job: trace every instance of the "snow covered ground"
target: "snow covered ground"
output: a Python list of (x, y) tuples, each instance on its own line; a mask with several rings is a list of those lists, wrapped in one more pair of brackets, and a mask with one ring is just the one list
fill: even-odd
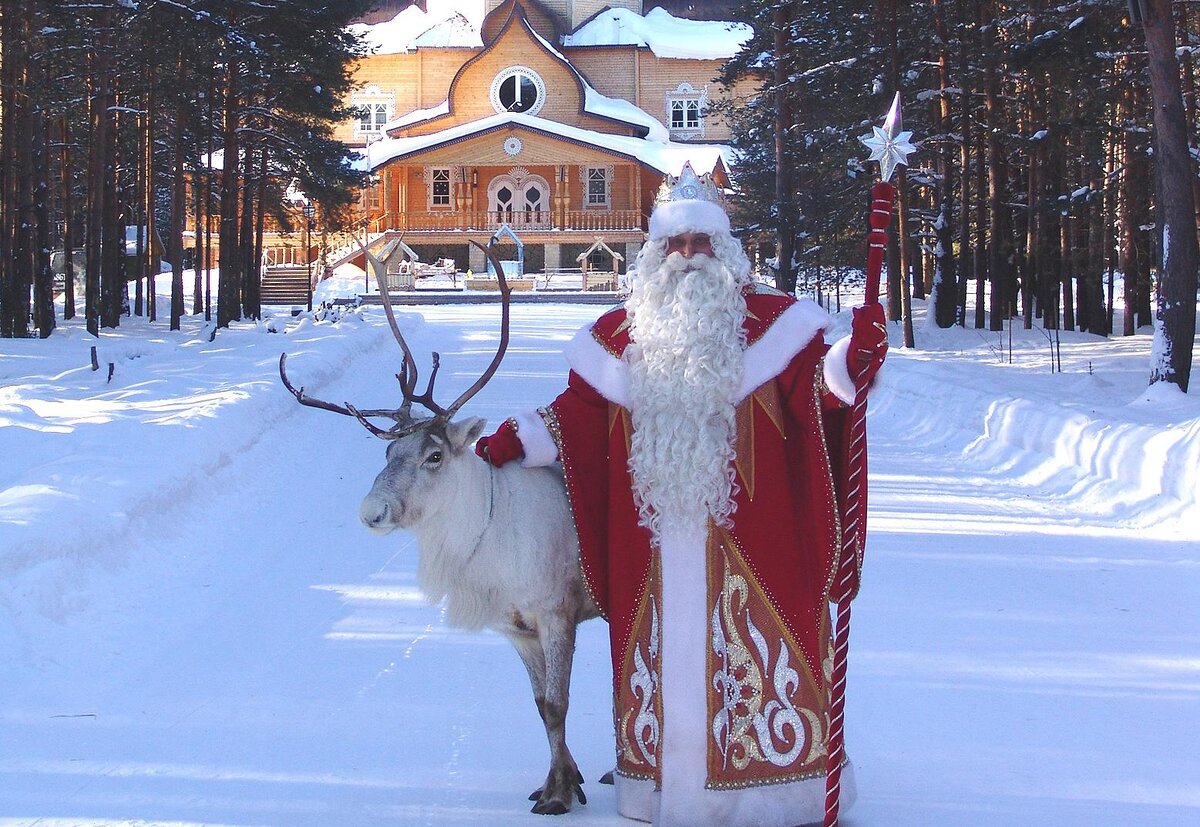
[[(99, 340), (100, 371), (90, 370), (91, 338), (72, 322), (48, 339), (0, 342), (0, 825), (73, 825), (546, 825), (524, 798), (544, 777), (548, 753), (521, 664), (501, 637), (450, 630), (414, 588), (415, 548), (408, 536), (373, 537), (357, 524), (357, 504), (382, 463), (383, 445), (350, 419), (299, 407), (277, 382), (276, 360), (286, 350), (292, 378), (322, 397), (370, 406), (394, 405), (397, 353), (378, 307), (319, 322), (281, 312), (267, 323), (236, 325), (210, 342), (201, 323), (188, 319), (181, 334), (131, 319)], [(1147, 389), (1149, 335), (1107, 341), (1083, 334), (1062, 334), (1062, 373), (1051, 373), (1047, 337), (1015, 330), (1010, 365), (1005, 334), (918, 329), (918, 350), (894, 349), (871, 406), (871, 511), (864, 588), (854, 612), (847, 732), (861, 799), (842, 821), (850, 827), (1200, 824), (1200, 506), (1200, 396)], [(498, 376), (463, 411), (492, 421), (549, 399), (563, 386), (565, 366), (557, 350), (596, 307), (514, 306), (513, 340)], [(562, 824), (618, 825), (611, 789), (595, 782), (613, 763), (605, 627), (593, 620), (581, 633), (567, 736), (588, 782), (589, 803), (561, 818)], [(498, 340), (495, 304), (399, 310), (415, 353), (442, 352), (441, 394), (452, 399), (476, 376)]]

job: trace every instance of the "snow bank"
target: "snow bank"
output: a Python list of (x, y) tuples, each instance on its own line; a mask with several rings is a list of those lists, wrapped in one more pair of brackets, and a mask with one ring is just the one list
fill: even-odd
[[(1200, 400), (1161, 383), (1138, 392), (1129, 385), (1149, 375), (1149, 365), (1099, 361), (1105, 352), (1121, 350), (1123, 344), (1084, 334), (1062, 332), (1065, 372), (1053, 373), (1040, 360), (1045, 341), (1040, 332), (1018, 331), (1013, 364), (1003, 361), (1002, 344), (981, 343), (978, 331), (924, 329), (919, 351), (894, 350), (871, 403), (870, 416), (881, 438), (919, 438), (919, 450), (961, 452), (962, 460), (985, 472), (1020, 484), (1049, 486), (1050, 496), (1075, 513), (1080, 524), (1099, 521), (1108, 526), (1153, 529), (1168, 521), (1182, 520), (1200, 525)], [(892, 325), (893, 348), (900, 348), (898, 325)]]
[[(19, 606), (59, 619), (86, 602), (90, 568), (122, 568), (129, 538), (144, 529), (147, 520), (178, 501), (205, 496), (207, 477), (255, 444), (269, 424), (293, 415), (300, 408), (280, 384), (277, 368), (280, 352), (289, 352), (292, 380), (315, 390), (379, 344), (392, 341), (384, 328), (361, 323), (366, 315), (382, 315), (382, 310), (365, 308), (345, 314), (337, 324), (315, 321), (311, 314), (270, 318), (258, 323), (236, 323), (209, 342), (212, 326), (188, 316), (184, 331), (172, 333), (138, 319), (123, 319), (121, 327), (94, 339), (76, 322), (62, 323), (49, 340), (6, 340), (0, 366), (0, 454), (6, 458), (0, 476), (0, 600), (0, 605)], [(407, 330), (420, 324), (418, 314), (398, 314)], [(100, 369), (90, 368), (94, 344)]]

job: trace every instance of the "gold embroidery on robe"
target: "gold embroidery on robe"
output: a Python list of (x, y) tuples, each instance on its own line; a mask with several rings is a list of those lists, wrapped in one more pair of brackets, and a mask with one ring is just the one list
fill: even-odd
[(642, 601), (635, 618), (628, 648), (617, 681), (615, 705), (618, 755), (617, 770), (624, 777), (657, 780), (658, 759), (662, 733), (661, 680), (660, 571), (656, 556), (651, 564), (649, 581), (642, 590)]
[(743, 787), (787, 782), (825, 774), (827, 720), (823, 693), (816, 684), (801, 651), (764, 594), (727, 533), (718, 529), (711, 533), (708, 551), (710, 570), (711, 645), (708, 658), (710, 731), (707, 786), (714, 789)]

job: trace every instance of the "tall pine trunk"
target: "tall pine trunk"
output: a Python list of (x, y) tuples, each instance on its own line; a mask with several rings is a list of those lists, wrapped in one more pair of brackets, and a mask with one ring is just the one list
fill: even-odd
[(59, 132), (61, 143), (61, 187), (60, 204), (63, 220), (63, 230), (62, 237), (64, 256), (64, 319), (73, 319), (76, 313), (76, 289), (74, 271), (74, 248), (76, 244), (75, 227), (76, 218), (74, 206), (72, 154), (70, 150), (71, 133), (66, 115), (60, 117)]
[(938, 156), (940, 179), (938, 191), (938, 216), (935, 226), (936, 240), (934, 274), (931, 295), (932, 311), (935, 323), (941, 328), (951, 327), (955, 322), (955, 299), (958, 291), (954, 249), (954, 210), (953, 199), (954, 147), (951, 137), (953, 126), (950, 91), (951, 83), (949, 68), (949, 37), (945, 19), (945, 0), (931, 0), (938, 51), (937, 61), (938, 73), (940, 131), (943, 137), (942, 148)]
[(170, 305), (170, 330), (180, 330), (184, 309), (183, 256), (183, 234), (185, 223), (184, 213), (186, 200), (183, 151), (184, 134), (184, 105), (181, 98), (176, 104), (172, 135), (171, 208), (169, 228), (169, 253), (172, 271)]
[(222, 138), (223, 158), (220, 181), (219, 284), (217, 323), (219, 327), (226, 327), (239, 317), (241, 306), (241, 283), (238, 209), (239, 199), (239, 160), (240, 156), (238, 94), (238, 60), (228, 59), (225, 71)]
[(1196, 325), (1198, 248), (1192, 183), (1195, 175), (1191, 158), (1181, 92), (1174, 20), (1170, 0), (1141, 0), (1145, 11), (1144, 30), (1148, 53), (1155, 127), (1156, 207), (1161, 253), (1155, 347), (1150, 382), (1171, 382), (1184, 391), (1188, 390)]

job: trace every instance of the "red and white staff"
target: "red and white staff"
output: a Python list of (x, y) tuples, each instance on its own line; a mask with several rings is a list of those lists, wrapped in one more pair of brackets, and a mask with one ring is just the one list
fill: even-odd
[[(825, 827), (835, 827), (838, 823), (841, 772), (844, 761), (844, 705), (851, 602), (858, 592), (865, 540), (866, 496), (866, 447), (865, 426), (868, 377), (874, 373), (870, 361), (861, 359), (855, 378), (855, 400), (849, 415), (849, 460), (847, 501), (843, 518), (843, 543), (831, 595), (838, 608), (835, 628), (830, 700)], [(916, 150), (909, 141), (912, 132), (902, 131), (901, 96), (897, 93), (881, 128), (874, 126), (872, 134), (859, 139), (872, 151), (868, 160), (879, 162), (881, 179), (872, 187), (864, 305), (854, 310), (854, 325), (878, 326), (886, 344), (883, 310), (879, 303), (879, 284), (893, 208), (894, 188), (889, 182), (896, 167), (906, 165), (907, 155)], [(873, 358), (881, 359), (885, 348), (869, 353)]]

